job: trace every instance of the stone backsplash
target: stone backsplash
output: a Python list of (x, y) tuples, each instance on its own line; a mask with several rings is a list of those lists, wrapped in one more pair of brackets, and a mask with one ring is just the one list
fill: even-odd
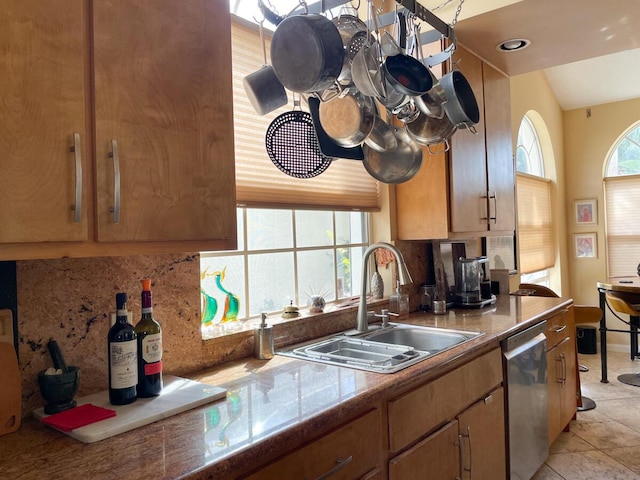
[[(52, 338), (59, 343), (68, 365), (75, 365), (81, 368), (80, 397), (108, 388), (106, 338), (110, 323), (110, 312), (115, 311), (115, 294), (120, 291), (128, 292), (134, 325), (140, 317), (140, 279), (152, 279), (154, 314), (163, 327), (164, 372), (174, 375), (182, 375), (228, 361), (253, 355), (253, 338), (252, 325), (245, 326), (244, 331), (210, 340), (202, 340), (200, 329), (200, 270), (199, 254), (162, 255), (18, 261), (16, 265), (19, 354), (23, 392), (23, 416), (29, 416), (32, 410), (43, 405), (37, 382), (37, 372), (52, 366), (46, 343)], [(345, 308), (328, 307), (323, 314), (312, 315), (303, 310), (303, 316), (292, 323), (275, 317), (269, 320), (274, 326), (277, 347), (344, 330), (354, 326), (356, 305)], [(405, 256), (414, 284), (403, 288), (410, 295), (412, 311), (418, 307), (418, 287), (426, 278), (426, 242), (396, 242)], [(384, 305), (384, 301), (375, 306), (377, 311)]]

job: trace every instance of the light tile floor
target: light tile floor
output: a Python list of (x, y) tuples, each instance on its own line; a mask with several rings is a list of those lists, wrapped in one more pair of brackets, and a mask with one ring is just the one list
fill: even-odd
[(600, 355), (579, 355), (579, 363), (589, 366), (589, 372), (581, 372), (580, 376), (583, 396), (587, 396), (596, 402), (596, 409), (577, 413), (577, 419), (571, 423), (569, 432), (563, 432), (550, 449), (550, 456), (532, 479), (535, 480), (640, 480), (640, 388), (620, 383), (617, 379), (619, 374), (640, 372), (640, 359), (631, 361), (628, 353), (608, 352), (608, 384), (601, 383)]

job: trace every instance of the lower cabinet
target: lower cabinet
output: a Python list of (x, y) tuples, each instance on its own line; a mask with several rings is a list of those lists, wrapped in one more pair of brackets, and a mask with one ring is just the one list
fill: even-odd
[(383, 455), (383, 442), (381, 414), (380, 409), (375, 409), (358, 418), (284, 456), (278, 460), (243, 478), (252, 480), (287, 479), (308, 479), (331, 478), (331, 480), (351, 480), (355, 479), (368, 480), (384, 480)]
[(388, 402), (390, 455), (389, 464), (389, 480), (399, 480), (432, 478), (440, 480), (473, 479), (501, 480), (506, 478), (506, 450), (504, 393), (502, 386), (502, 367), (500, 350), (496, 349), (421, 387)]
[(549, 427), (549, 446), (553, 443), (576, 415), (579, 391), (575, 329), (573, 314), (573, 307), (570, 308), (556, 315), (548, 321), (547, 332), (547, 361), (548, 383)]

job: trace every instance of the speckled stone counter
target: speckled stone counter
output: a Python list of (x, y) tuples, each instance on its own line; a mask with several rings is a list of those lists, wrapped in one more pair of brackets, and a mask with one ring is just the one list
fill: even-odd
[(192, 379), (226, 388), (228, 392), (225, 399), (93, 444), (83, 444), (32, 419), (26, 419), (18, 432), (0, 437), (0, 479), (78, 479), (82, 478), (109, 479), (211, 478), (224, 479), (242, 474), (295, 448), (305, 439), (311, 439), (337, 426), (367, 408), (438, 376), (499, 345), (500, 340), (549, 316), (571, 304), (571, 300), (554, 298), (502, 296), (494, 306), (478, 310), (453, 310), (442, 316), (416, 313), (406, 319), (406, 323), (485, 332), (485, 334), (397, 373), (386, 375), (304, 361), (281, 356), (265, 361), (249, 358), (188, 375)]

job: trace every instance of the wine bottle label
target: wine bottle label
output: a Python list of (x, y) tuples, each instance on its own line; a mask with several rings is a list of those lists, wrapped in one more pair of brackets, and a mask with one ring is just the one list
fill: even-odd
[(138, 381), (137, 358), (137, 340), (122, 342), (110, 342), (110, 350), (111, 374), (110, 383), (110, 387), (117, 389), (128, 388), (137, 385)]
[(162, 361), (157, 362), (144, 364), (144, 375), (152, 375), (157, 374), (162, 372)]
[(160, 332), (156, 334), (149, 334), (145, 336), (142, 340), (142, 358), (144, 362), (149, 363), (160, 362), (162, 358), (162, 336)]
[(145, 307), (143, 306), (141, 310), (142, 314), (148, 313), (152, 313), (152, 307)]

